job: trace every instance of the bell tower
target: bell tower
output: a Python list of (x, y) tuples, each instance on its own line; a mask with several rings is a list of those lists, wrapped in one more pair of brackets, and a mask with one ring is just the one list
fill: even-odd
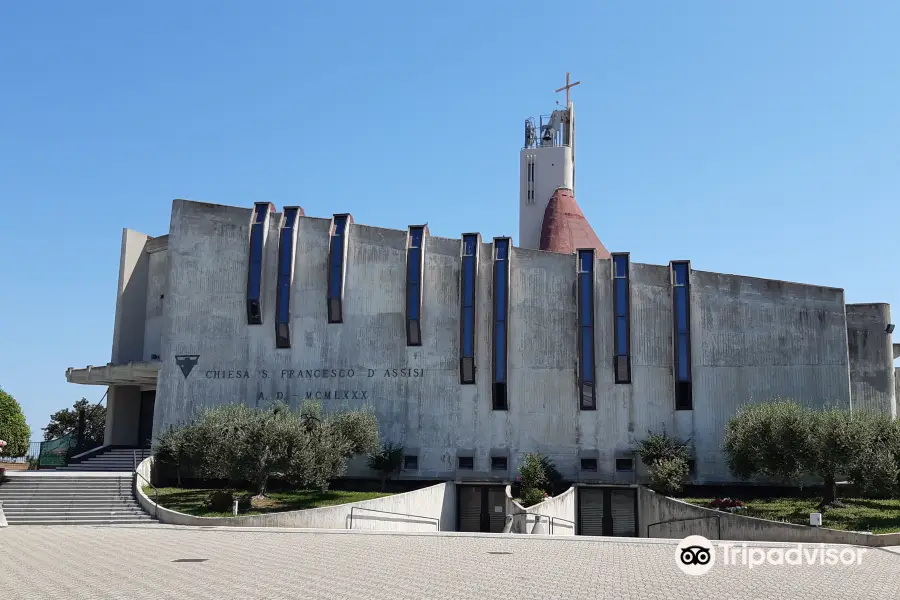
[(524, 145), (520, 153), (520, 209), (518, 245), (523, 248), (540, 249), (542, 227), (546, 209), (555, 192), (560, 188), (567, 189), (574, 195), (575, 175), (575, 119), (574, 106), (569, 97), (569, 90), (580, 82), (569, 83), (569, 73), (567, 73), (565, 86), (555, 91), (566, 91), (566, 106), (555, 109), (551, 114), (540, 116), (537, 123), (533, 117), (525, 120)]

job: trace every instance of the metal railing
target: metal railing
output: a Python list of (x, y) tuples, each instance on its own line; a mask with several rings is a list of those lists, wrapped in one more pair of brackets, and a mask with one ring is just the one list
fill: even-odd
[(554, 535), (554, 525), (555, 521), (561, 521), (570, 524), (574, 535), (576, 523), (573, 521), (559, 517), (546, 515), (538, 513), (532, 513), (525, 511), (521, 511), (508, 514), (514, 517), (525, 515), (524, 524), (526, 531), (523, 533), (530, 533), (527, 531), (528, 521), (528, 517), (542, 518), (549, 520), (549, 527), (548, 531), (549, 535)]
[(436, 531), (441, 531), (440, 526), (440, 519), (431, 517), (386, 511), (357, 507), (351, 507), (350, 513), (350, 517), (348, 525), (348, 529), (353, 529), (354, 511), (363, 511), (399, 516), (423, 520), (428, 521), (432, 521), (436, 527)]
[(154, 516), (158, 518), (159, 498), (158, 500), (159, 490), (149, 480), (136, 470), (135, 469), (134, 475), (144, 480), (148, 485), (154, 489)]
[(561, 521), (570, 524), (572, 530), (573, 536), (575, 532), (576, 524), (574, 521), (566, 519), (560, 517), (550, 516), (550, 527), (549, 529), (550, 535), (554, 535), (554, 521)]

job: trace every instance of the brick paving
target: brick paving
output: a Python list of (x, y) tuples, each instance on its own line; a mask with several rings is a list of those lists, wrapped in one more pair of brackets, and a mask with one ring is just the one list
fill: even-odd
[[(762, 566), (754, 569), (716, 565), (705, 577), (684, 575), (675, 565), (675, 541), (596, 538), (455, 534), (410, 534), (219, 528), (187, 528), (150, 525), (146, 526), (16, 526), (0, 529), (0, 598), (20, 600), (191, 599), (277, 599), (458, 600), (472, 598), (580, 598), (624, 600), (716, 598), (722, 600), (893, 599), (900, 598), (900, 554), (868, 548), (860, 566)], [(179, 559), (207, 559), (202, 562), (172, 562)]]

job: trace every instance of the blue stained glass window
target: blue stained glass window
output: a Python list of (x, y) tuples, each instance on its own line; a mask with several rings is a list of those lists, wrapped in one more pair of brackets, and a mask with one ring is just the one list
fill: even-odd
[(477, 248), (477, 236), (473, 235), (465, 235), (463, 242), (463, 256), (475, 256)]
[(496, 382), (505, 382), (506, 378), (506, 327), (505, 322), (495, 322), (495, 330), (496, 334), (495, 341), (495, 354), (496, 358), (495, 379)]
[(255, 214), (254, 223), (263, 223), (265, 219), (267, 212), (269, 212), (270, 208), (268, 204), (257, 204)]
[(617, 278), (628, 278), (628, 256), (620, 255), (613, 258), (615, 271), (613, 275)]
[(330, 274), (329, 289), (329, 297), (340, 297), (342, 284), (342, 272), (340, 264), (337, 264), (332, 267)]
[(675, 287), (675, 316), (677, 332), (680, 333), (688, 333), (688, 324), (687, 320), (688, 310), (687, 287)]
[(687, 334), (678, 334), (677, 350), (678, 352), (677, 359), (678, 371), (677, 376), (680, 381), (690, 381), (690, 374), (688, 358), (689, 338)]
[(585, 273), (591, 273), (593, 270), (593, 253), (589, 251), (580, 252), (579, 262), (580, 272)]
[(507, 266), (505, 262), (496, 262), (496, 268), (495, 295), (495, 318), (498, 320), (505, 320), (507, 304)]
[(421, 248), (424, 231), (423, 227), (415, 227), (410, 229), (410, 248)]
[(251, 234), (250, 261), (249, 270), (250, 268), (249, 278), (248, 297), (256, 299), (260, 298), (261, 277), (263, 246), (263, 233), (261, 225), (254, 225)]
[(616, 354), (620, 356), (624, 356), (628, 354), (628, 325), (626, 316), (616, 317)]
[(413, 320), (418, 320), (420, 311), (419, 294), (420, 285), (416, 282), (409, 282), (409, 312), (408, 319)]
[(279, 296), (280, 296), (278, 304), (278, 321), (283, 323), (288, 321), (289, 317), (289, 306), (290, 286), (290, 282), (289, 278), (283, 278), (279, 286)]
[(421, 257), (419, 248), (410, 248), (408, 251), (408, 277), (410, 282), (414, 282), (416, 283), (420, 281)]
[(579, 287), (580, 298), (579, 305), (581, 324), (584, 326), (589, 326), (593, 324), (593, 319), (591, 302), (592, 298), (592, 285), (591, 274), (585, 273), (580, 275), (581, 281)]
[(475, 298), (475, 262), (474, 257), (467, 257), (463, 259), (463, 302), (464, 306), (474, 306)]
[(496, 260), (504, 260), (508, 259), (508, 253), (509, 247), (508, 240), (498, 240), (496, 243)]
[(334, 225), (335, 223), (334, 232), (333, 236), (342, 236), (344, 232), (346, 225), (347, 219), (346, 215), (342, 215), (334, 217)]
[(582, 339), (582, 368), (581, 373), (582, 381), (593, 382), (593, 366), (594, 362), (593, 351), (593, 327), (581, 327)]
[(474, 357), (474, 307), (468, 307), (463, 309), (463, 350), (462, 355), (465, 357)]
[(628, 306), (628, 279), (619, 278), (615, 280), (615, 307), (617, 317), (623, 317), (627, 316)]
[(687, 285), (688, 279), (688, 267), (687, 263), (676, 263), (673, 265), (675, 276), (675, 286)]

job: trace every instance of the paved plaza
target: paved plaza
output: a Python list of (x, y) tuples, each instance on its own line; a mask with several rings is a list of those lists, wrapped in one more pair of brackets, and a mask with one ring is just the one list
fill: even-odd
[(474, 534), (412, 534), (218, 528), (184, 528), (154, 525), (138, 526), (22, 526), (0, 529), (0, 598), (13, 600), (196, 599), (339, 599), (394, 600), (536, 598), (636, 600), (714, 598), (723, 600), (896, 599), (900, 588), (900, 554), (881, 549), (866, 549), (861, 566), (765, 566), (754, 568), (716, 565), (708, 574), (697, 578), (682, 573), (675, 564), (676, 541)]

